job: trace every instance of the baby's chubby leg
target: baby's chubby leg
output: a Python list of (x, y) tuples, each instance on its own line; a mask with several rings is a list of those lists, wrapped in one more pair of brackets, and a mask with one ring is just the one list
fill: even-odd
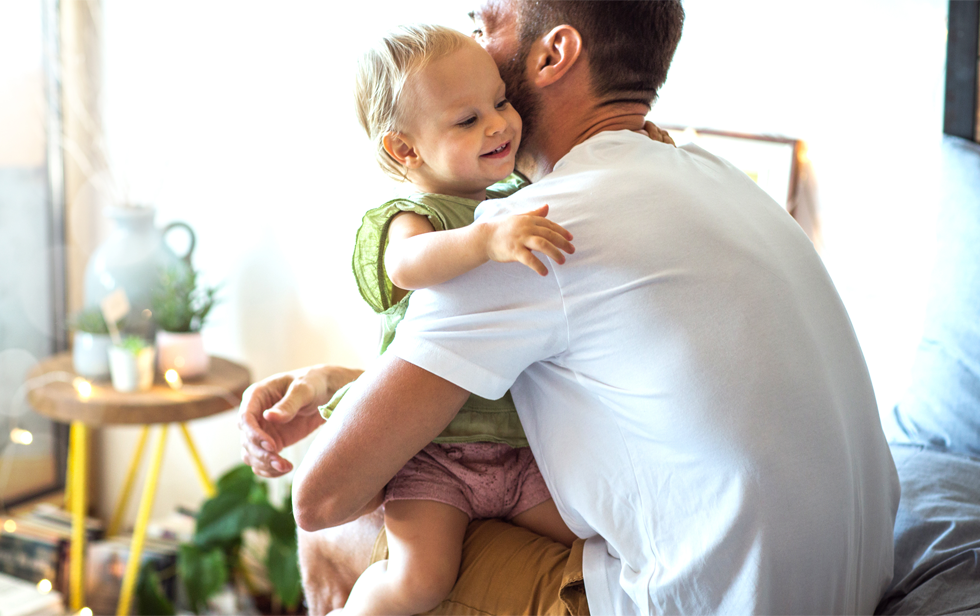
[(385, 525), (390, 559), (372, 564), (358, 579), (344, 608), (344, 614), (415, 614), (435, 608), (450, 592), (458, 576), (463, 540), (469, 520), (468, 515), (455, 507), (434, 501), (416, 500), (390, 500), (385, 505)]
[(513, 524), (527, 529), (570, 547), (572, 543), (578, 537), (571, 532), (561, 518), (553, 499), (549, 499), (517, 515), (509, 521)]

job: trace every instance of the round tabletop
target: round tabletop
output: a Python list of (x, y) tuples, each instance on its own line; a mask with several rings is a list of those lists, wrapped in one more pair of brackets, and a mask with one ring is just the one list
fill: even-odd
[(216, 414), (237, 407), (245, 390), (250, 383), (250, 373), (246, 367), (219, 357), (210, 357), (210, 368), (207, 374), (194, 379), (189, 379), (178, 388), (172, 388), (158, 373), (151, 389), (141, 392), (119, 392), (107, 381), (90, 381), (91, 391), (86, 387), (78, 389), (73, 383), (75, 376), (70, 353), (61, 353), (42, 361), (31, 371), (30, 379), (51, 375), (57, 379), (32, 389), (28, 394), (28, 399), (37, 412), (51, 419), (64, 422), (79, 421), (91, 426), (109, 424), (143, 424), (183, 422)]

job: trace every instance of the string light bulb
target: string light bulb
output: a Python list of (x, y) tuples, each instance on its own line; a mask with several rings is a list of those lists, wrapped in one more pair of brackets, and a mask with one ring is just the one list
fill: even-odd
[(22, 445), (30, 445), (33, 441), (33, 436), (31, 432), (27, 430), (19, 428), (13, 428), (10, 433), (10, 440), (14, 443)]
[(15, 520), (11, 519), (6, 519), (3, 524), (3, 529), (5, 532), (12, 533), (16, 532), (17, 528), (17, 524)]
[(47, 579), (42, 579), (37, 583), (37, 587), (38, 591), (42, 594), (46, 594), (50, 593), (53, 588), (52, 582)]
[(168, 369), (165, 373), (165, 379), (172, 389), (179, 390), (182, 386), (182, 381), (180, 376), (175, 369)]
[(77, 377), (71, 382), (81, 400), (88, 400), (92, 394), (92, 386), (89, 381), (81, 377)]

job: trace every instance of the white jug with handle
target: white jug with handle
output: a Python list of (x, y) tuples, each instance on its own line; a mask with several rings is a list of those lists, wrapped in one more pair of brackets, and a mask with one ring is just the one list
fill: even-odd
[[(162, 271), (175, 268), (189, 272), (191, 256), (195, 246), (196, 237), (190, 226), (182, 222), (172, 222), (160, 230), (154, 224), (155, 208), (146, 206), (106, 207), (105, 215), (116, 223), (113, 232), (92, 254), (86, 268), (84, 280), (84, 303), (86, 307), (97, 307), (104, 297), (118, 288), (124, 288), (132, 309), (125, 325), (126, 330), (152, 340), (155, 328), (148, 312), (154, 287), (158, 284)], [(186, 254), (176, 255), (163, 238), (177, 227), (187, 232), (189, 241)]]

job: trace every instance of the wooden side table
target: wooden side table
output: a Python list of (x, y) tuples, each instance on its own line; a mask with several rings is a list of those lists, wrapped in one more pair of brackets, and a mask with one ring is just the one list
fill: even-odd
[(28, 392), (29, 401), (38, 412), (51, 419), (71, 423), (66, 501), (72, 513), (71, 564), (69, 575), (71, 611), (76, 612), (84, 607), (84, 543), (88, 464), (87, 454), (89, 426), (136, 424), (144, 427), (107, 531), (108, 535), (117, 534), (148, 437), (150, 428), (154, 423), (160, 426), (151, 464), (142, 493), (128, 561), (116, 614), (125, 615), (129, 613), (139, 568), (146, 532), (158, 482), (169, 424), (178, 423), (207, 496), (214, 495), (214, 487), (184, 422), (213, 415), (236, 407), (250, 382), (248, 368), (219, 357), (211, 357), (210, 372), (178, 387), (171, 386), (158, 376), (151, 390), (143, 392), (125, 393), (117, 391), (108, 383), (86, 381), (74, 373), (70, 353), (62, 353), (44, 360), (33, 369), (30, 378), (49, 377), (51, 381)]

